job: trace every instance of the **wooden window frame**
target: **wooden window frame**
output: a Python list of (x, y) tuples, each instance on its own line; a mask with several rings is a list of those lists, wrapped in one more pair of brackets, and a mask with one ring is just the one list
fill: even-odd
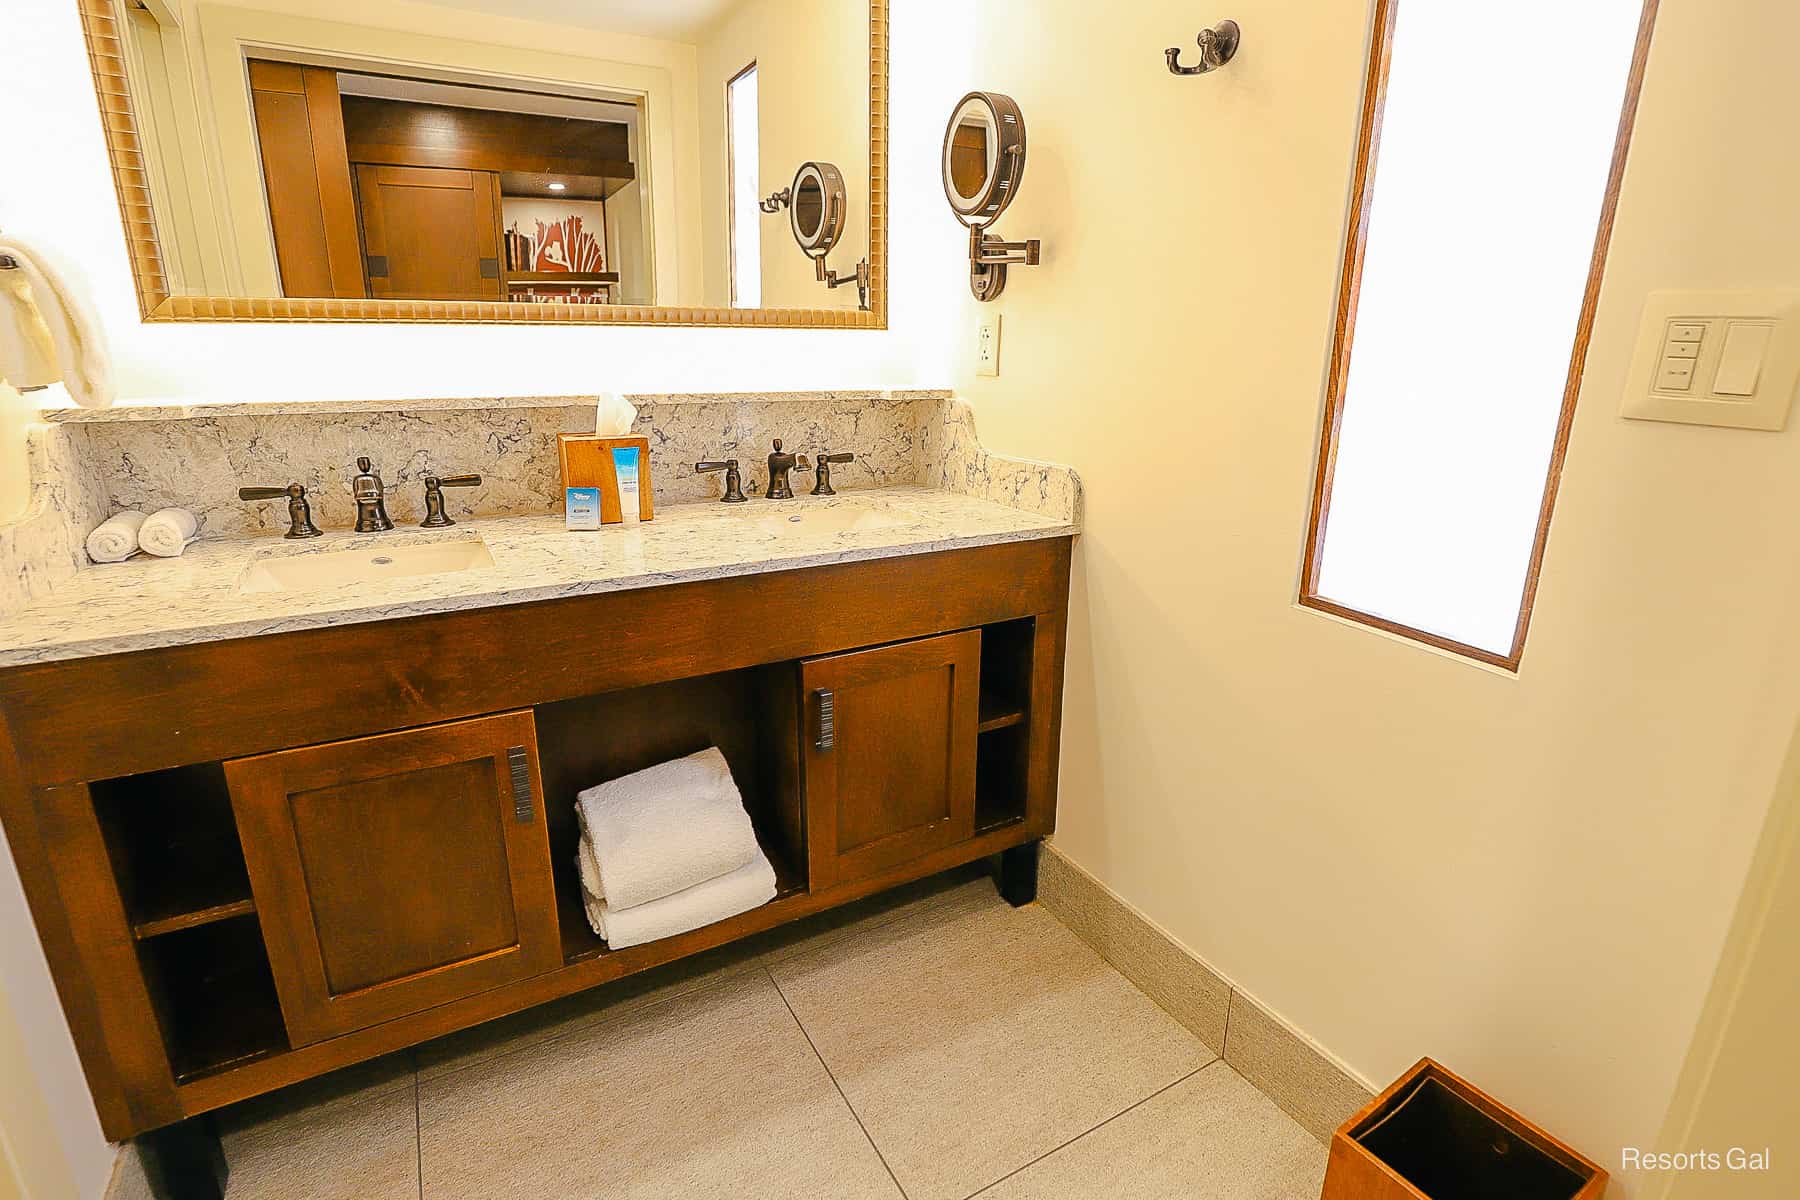
[(738, 306), (738, 276), (737, 267), (738, 235), (736, 183), (736, 152), (733, 89), (739, 81), (758, 70), (758, 59), (753, 59), (725, 82), (725, 143), (727, 154), (726, 173), (727, 191), (729, 304), (735, 310)]
[(1377, 0), (1362, 110), (1327, 389), (1299, 597), (1300, 606), (1516, 673), (1522, 662), (1588, 352), (1660, 0), (1645, 0), (1640, 22), (1598, 228), (1516, 627), (1509, 652), (1488, 650), (1337, 603), (1319, 594), (1319, 579), (1343, 418), (1392, 56), (1396, 14), (1402, 0)]

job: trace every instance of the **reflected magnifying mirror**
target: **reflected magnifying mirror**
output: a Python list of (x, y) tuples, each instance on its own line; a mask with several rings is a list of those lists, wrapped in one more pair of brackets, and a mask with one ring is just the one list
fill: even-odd
[(849, 204), (848, 193), (841, 170), (832, 163), (808, 161), (799, 168), (789, 188), (768, 198), (762, 205), (763, 211), (773, 213), (785, 205), (789, 210), (790, 226), (798, 247), (815, 263), (816, 279), (832, 289), (854, 283), (858, 288), (862, 307), (867, 309), (870, 283), (870, 264), (867, 258), (858, 263), (854, 272), (842, 276), (826, 266), (826, 259), (843, 237)]
[(1040, 241), (1006, 242), (987, 232), (1016, 198), (1026, 164), (1026, 130), (1021, 111), (1013, 98), (997, 93), (973, 92), (960, 101), (948, 125), (944, 141), (942, 167), (945, 192), (955, 215), (971, 232), (971, 288), (978, 300), (993, 301), (1005, 290), (1009, 265), (1037, 265), (1041, 259)]

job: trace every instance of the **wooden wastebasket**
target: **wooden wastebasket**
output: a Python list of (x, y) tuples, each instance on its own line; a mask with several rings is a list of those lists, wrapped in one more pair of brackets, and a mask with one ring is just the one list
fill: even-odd
[(1334, 1133), (1322, 1200), (1600, 1200), (1609, 1176), (1601, 1167), (1427, 1057)]

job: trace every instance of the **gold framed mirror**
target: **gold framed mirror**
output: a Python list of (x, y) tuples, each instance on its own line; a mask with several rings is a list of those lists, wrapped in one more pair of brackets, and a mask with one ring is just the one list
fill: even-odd
[[(356, 23), (249, 7), (245, 0), (73, 0), (81, 13), (142, 315), (146, 321), (425, 322), (884, 329), (887, 325), (888, 0), (838, 0), (842, 18), (782, 16), (782, 0), (696, 0), (664, 5), (595, 0), (566, 29), (520, 19), (510, 0), (438, 0), (427, 29), (388, 18), (417, 6), (372, 0)], [(795, 163), (820, 159), (839, 165), (851, 215), (839, 237), (866, 286), (820, 290), (814, 265), (782, 251), (792, 224), (759, 208), (763, 182), (791, 178)]]

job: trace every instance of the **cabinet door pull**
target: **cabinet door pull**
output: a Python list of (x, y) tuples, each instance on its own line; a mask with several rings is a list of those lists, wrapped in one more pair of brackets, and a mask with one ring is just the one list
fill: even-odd
[(835, 746), (835, 694), (829, 690), (820, 690), (815, 693), (818, 701), (819, 719), (819, 732), (815, 747), (822, 751), (832, 751)]
[(515, 818), (518, 823), (529, 824), (534, 818), (534, 802), (531, 784), (528, 752), (524, 746), (515, 746), (507, 749), (515, 807)]

